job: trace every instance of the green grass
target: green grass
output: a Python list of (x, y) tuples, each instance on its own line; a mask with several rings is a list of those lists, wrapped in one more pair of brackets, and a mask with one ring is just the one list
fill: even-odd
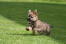
[[(66, 44), (66, 5), (61, 4), (57, 4), (43, 3), (24, 3), (10, 2), (11, 3), (5, 2), (0, 2), (0, 44)], [(55, 27), (51, 29), (51, 35), (50, 36), (42, 35), (41, 36), (37, 34), (35, 36), (31, 35), (32, 33), (30, 30), (29, 32), (24, 29), (28, 26), (28, 24), (26, 19), (28, 15), (28, 9), (33, 9), (31, 10), (37, 9), (38, 10), (38, 14), (40, 15), (38, 15), (40, 20), (44, 21), (54, 26)]]
[(5, 1), (8, 2), (66, 2), (66, 0), (0, 0), (0, 1), (5, 2)]

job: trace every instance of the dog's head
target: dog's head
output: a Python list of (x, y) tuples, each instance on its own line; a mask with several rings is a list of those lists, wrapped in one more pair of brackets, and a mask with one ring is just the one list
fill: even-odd
[(28, 12), (28, 21), (34, 21), (38, 20), (38, 16), (36, 15), (38, 15), (37, 10), (33, 10), (35, 11), (33, 13), (30, 9)]

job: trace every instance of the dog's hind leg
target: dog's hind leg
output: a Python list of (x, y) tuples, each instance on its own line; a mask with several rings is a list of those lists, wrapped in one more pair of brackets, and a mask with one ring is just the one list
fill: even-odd
[(50, 31), (49, 33), (48, 31), (46, 35), (50, 35)]
[(48, 26), (46, 31), (47, 35), (50, 35), (50, 27)]

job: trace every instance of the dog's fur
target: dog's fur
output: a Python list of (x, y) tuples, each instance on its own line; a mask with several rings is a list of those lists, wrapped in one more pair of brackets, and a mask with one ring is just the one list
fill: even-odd
[[(50, 35), (50, 30), (51, 26), (48, 24), (39, 20), (38, 18), (38, 14), (36, 9), (33, 13), (31, 10), (29, 10), (28, 15), (29, 27), (25, 30), (32, 30), (32, 33), (34, 36), (35, 32), (39, 32), (41, 34), (45, 33), (44, 32), (48, 35)], [(28, 28), (31, 27), (31, 29)]]
[(30, 26), (25, 29), (28, 31), (33, 29), (34, 22), (31, 20), (31, 15), (32, 13), (30, 9), (28, 12), (28, 16), (27, 20), (29, 25)]

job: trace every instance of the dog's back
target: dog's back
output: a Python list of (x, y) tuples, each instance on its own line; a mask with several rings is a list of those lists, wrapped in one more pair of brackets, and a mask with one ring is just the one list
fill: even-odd
[(35, 27), (36, 29), (35, 30), (42, 33), (45, 32), (47, 32), (48, 35), (50, 32), (50, 25), (46, 23), (39, 20), (36, 22), (35, 23)]

